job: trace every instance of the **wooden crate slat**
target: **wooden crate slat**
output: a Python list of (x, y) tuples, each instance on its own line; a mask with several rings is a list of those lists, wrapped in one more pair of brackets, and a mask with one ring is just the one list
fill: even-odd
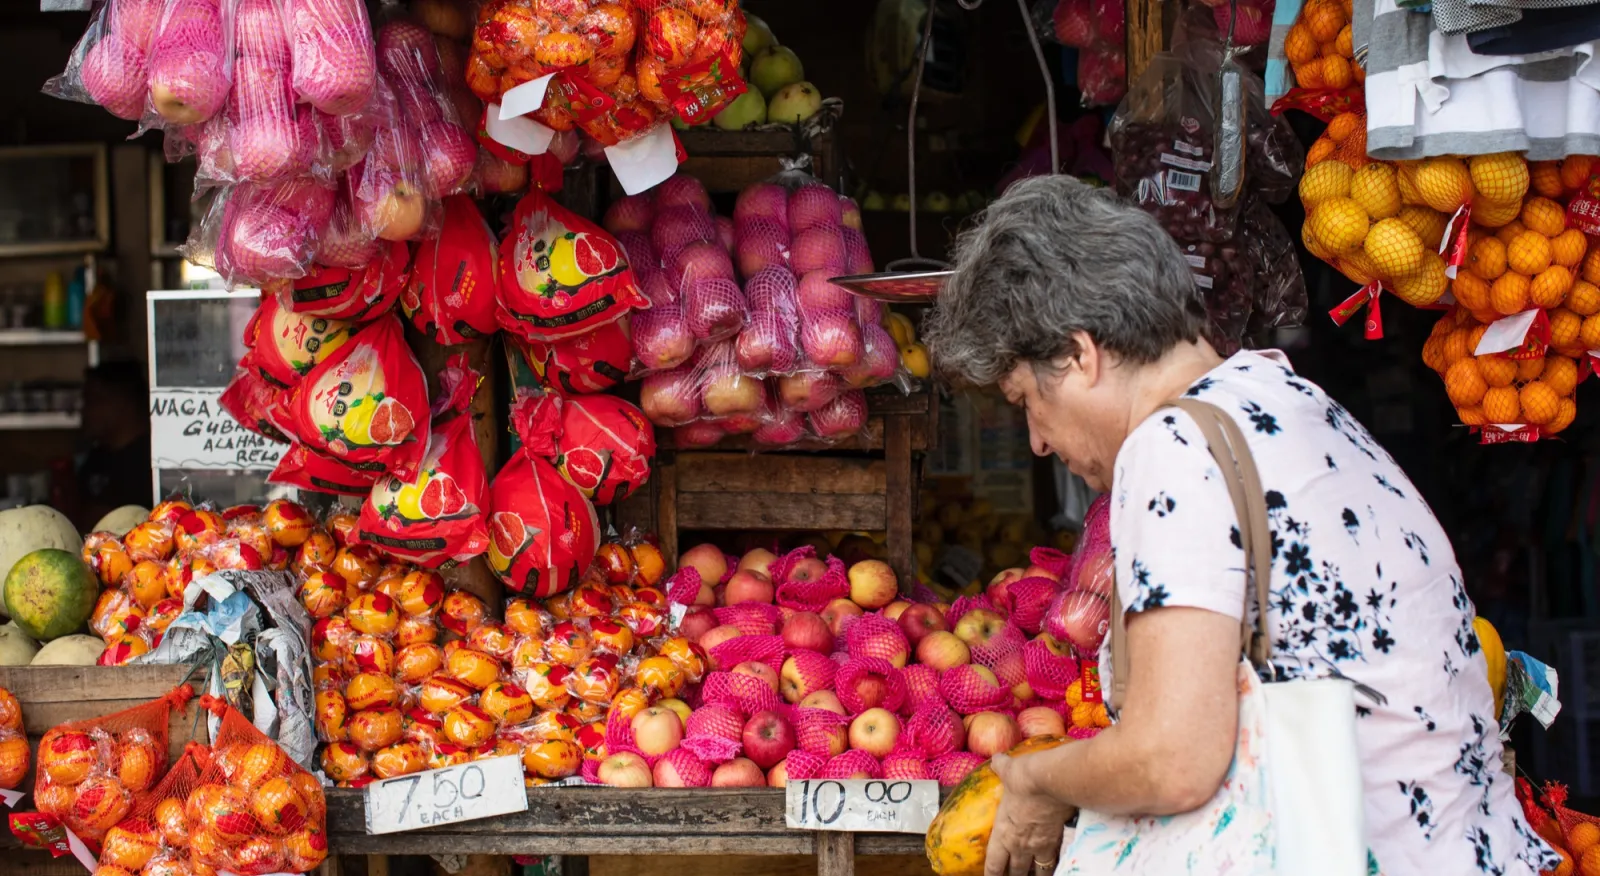
[(679, 493), (677, 505), (677, 525), (683, 529), (746, 530), (882, 530), (886, 529), (887, 503), (884, 495), (804, 495), (784, 496), (755, 492), (749, 493)]
[(68, 703), (114, 699), (150, 700), (166, 694), (188, 676), (191, 666), (134, 665), (118, 667), (72, 666), (0, 667), (0, 686), (10, 690), (22, 703), (37, 702)]
[(885, 490), (886, 474), (884, 461), (824, 456), (771, 454), (758, 456), (746, 454), (703, 452), (683, 452), (676, 459), (677, 487), (682, 502), (683, 494), (711, 492), (722, 493), (756, 492), (786, 494), (850, 495), (855, 494), (880, 494)]
[[(410, 832), (413, 836), (432, 833), (473, 834), (519, 833), (533, 835), (576, 836), (765, 833), (784, 833), (784, 795), (761, 789), (656, 789), (645, 791), (599, 787), (530, 789), (528, 811)], [(331, 836), (365, 833), (364, 791), (332, 788), (328, 792), (328, 831)]]
[(809, 835), (778, 834), (702, 835), (678, 833), (663, 835), (572, 835), (507, 833), (503, 834), (436, 834), (429, 832), (406, 832), (374, 836), (363, 834), (330, 835), (330, 850), (340, 854), (426, 855), (465, 853), (503, 855), (594, 855), (611, 854), (654, 855), (694, 855), (752, 853), (779, 855), (807, 855), (813, 853), (813, 841)]

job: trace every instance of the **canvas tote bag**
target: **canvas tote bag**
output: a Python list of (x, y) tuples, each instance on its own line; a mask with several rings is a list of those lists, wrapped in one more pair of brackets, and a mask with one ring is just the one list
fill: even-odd
[[(1111, 874), (1151, 874), (1155, 876), (1366, 876), (1368, 869), (1362, 778), (1356, 739), (1353, 683), (1341, 678), (1263, 683), (1255, 670), (1269, 667), (1272, 644), (1267, 625), (1272, 560), (1265, 494), (1251, 453), (1237, 422), (1217, 407), (1191, 398), (1165, 405), (1183, 410), (1196, 421), (1226, 482), (1239, 520), (1242, 543), (1250, 571), (1245, 600), (1255, 595), (1259, 623), (1252, 629), (1246, 609), (1240, 639), (1238, 732), (1233, 760), (1221, 787), (1205, 806), (1176, 816), (1130, 817), (1080, 811), (1076, 834), (1063, 855), (1056, 876), (1107, 876)], [(1120, 705), (1128, 676), (1126, 630), (1120, 600), (1114, 587), (1111, 615), (1112, 703)]]

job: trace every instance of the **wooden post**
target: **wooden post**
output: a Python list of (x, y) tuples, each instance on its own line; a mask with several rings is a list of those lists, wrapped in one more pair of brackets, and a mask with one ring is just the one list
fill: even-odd
[(855, 835), (849, 832), (821, 831), (816, 836), (817, 876), (854, 876)]
[(380, 854), (366, 856), (367, 860), (367, 876), (389, 876), (389, 859), (388, 855)]
[(677, 503), (678, 499), (676, 466), (673, 457), (658, 457), (656, 468), (652, 476), (656, 484), (657, 509), (656, 522), (660, 549), (664, 560), (669, 568), (676, 568), (679, 552)]
[(914, 579), (913, 542), (912, 528), (914, 503), (916, 498), (912, 474), (911, 427), (909, 416), (892, 415), (884, 417), (884, 447), (886, 467), (886, 544), (889, 560), (901, 585), (902, 592), (908, 591)]

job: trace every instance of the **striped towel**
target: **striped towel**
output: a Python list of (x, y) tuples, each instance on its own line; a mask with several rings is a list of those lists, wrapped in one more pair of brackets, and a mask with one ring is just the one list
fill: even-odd
[(1414, 159), (1439, 155), (1526, 151), (1528, 160), (1556, 160), (1571, 154), (1596, 154), (1600, 146), (1600, 42), (1528, 56), (1484, 56), (1471, 52), (1465, 35), (1440, 33), (1433, 16), (1400, 9), (1394, 0), (1358, 0), (1352, 30), (1356, 44), (1368, 43), (1366, 94), (1369, 156), (1387, 160)]
[(1298, 17), (1302, 6), (1302, 0), (1277, 0), (1274, 12), (1266, 66), (1264, 75), (1266, 104), (1270, 107), (1295, 85), (1293, 73), (1284, 50), (1287, 33)]

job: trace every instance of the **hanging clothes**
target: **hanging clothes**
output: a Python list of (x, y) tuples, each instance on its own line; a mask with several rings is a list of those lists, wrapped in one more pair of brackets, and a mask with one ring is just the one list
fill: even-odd
[(1600, 39), (1600, 6), (1591, 6), (1521, 10), (1521, 19), (1509, 24), (1468, 31), (1467, 40), (1472, 52), (1484, 55), (1523, 55), (1557, 50), (1564, 47)]

